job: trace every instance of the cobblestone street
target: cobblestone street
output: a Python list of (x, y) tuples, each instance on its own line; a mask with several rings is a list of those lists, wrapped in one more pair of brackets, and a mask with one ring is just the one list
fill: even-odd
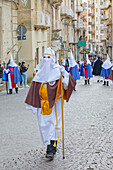
[(82, 78), (79, 82), (78, 80), (77, 91), (74, 91), (69, 102), (65, 104), (65, 160), (62, 159), (62, 148), (60, 143), (58, 146), (58, 151), (53, 161), (48, 161), (45, 156), (46, 147), (42, 145), (39, 130), (37, 123), (37, 118), (30, 110), (26, 110), (24, 102), (28, 89), (24, 88), (19, 89), (19, 93), (17, 96), (15, 93), (12, 95), (6, 95), (5, 91), (0, 93), (0, 170), (54, 170), (62, 170), (67, 169), (74, 170), (113, 170), (113, 86), (105, 87), (102, 84), (104, 83), (97, 83), (95, 78), (93, 78), (90, 85), (85, 86)]

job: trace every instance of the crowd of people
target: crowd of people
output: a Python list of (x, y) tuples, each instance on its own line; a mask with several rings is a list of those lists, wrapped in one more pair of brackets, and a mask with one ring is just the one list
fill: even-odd
[[(18, 93), (18, 85), (20, 85), (20, 87), (30, 87), (27, 84), (27, 73), (26, 73), (29, 67), (29, 64), (26, 68), (25, 63), (26, 62), (19, 63), (18, 65), (14, 62), (12, 54), (10, 52), (10, 58), (7, 64), (7, 65), (6, 69), (2, 67), (1, 68), (1, 63), (0, 66), (0, 83), (6, 82), (6, 86), (7, 94), (11, 94), (13, 93), (13, 89), (15, 89), (15, 92)], [(24, 84), (25, 82), (25, 86)], [(2, 91), (1, 89), (0, 91)]]
[[(93, 70), (91, 64), (91, 63), (87, 54), (80, 66), (78, 64), (75, 60), (71, 50), (70, 57), (71, 58), (67, 59), (63, 58), (62, 66), (59, 62), (55, 62), (55, 53), (51, 48), (47, 48), (44, 53), (44, 55), (41, 60), (41, 61), (36, 69), (36, 74), (32, 81), (28, 94), (25, 101), (27, 105), (27, 109), (31, 109), (37, 116), (43, 144), (47, 145), (46, 158), (53, 159), (57, 151), (57, 143), (63, 140), (63, 121), (63, 116), (64, 99), (67, 103), (70, 98), (73, 91), (76, 91), (76, 85), (78, 80), (83, 77), (86, 86), (90, 84), (90, 80), (93, 76), (93, 75), (98, 77), (97, 83), (98, 82), (104, 81), (103, 85), (110, 86), (110, 81), (113, 82), (113, 66), (108, 55), (103, 63), (99, 56), (93, 65)], [(17, 94), (18, 92), (18, 82), (23, 87), (25, 81), (25, 87), (29, 87), (27, 84), (27, 72), (29, 65), (26, 67), (24, 62), (18, 64), (18, 66), (14, 61), (12, 55), (10, 55), (10, 59), (8, 63), (6, 68), (3, 74), (3, 69), (0, 64), (0, 80), (8, 82), (8, 88), (9, 94), (12, 94), (14, 87)], [(103, 77), (103, 81), (102, 78), (100, 78)]]
[[(113, 67), (110, 61), (110, 59), (108, 55), (107, 54), (107, 58), (103, 63), (99, 58), (96, 60), (92, 72), (92, 68), (91, 63), (87, 55), (80, 67), (79, 71), (78, 65), (73, 56), (72, 51), (69, 59), (63, 59), (62, 66), (57, 61), (55, 64), (55, 55), (54, 51), (50, 48), (47, 48), (44, 53), (44, 55), (41, 61), (38, 66), (38, 70), (33, 80), (31, 85), (27, 96), (25, 102), (27, 105), (27, 109), (31, 109), (33, 113), (37, 115), (38, 121), (39, 126), (43, 144), (47, 145), (46, 156), (47, 159), (53, 160), (55, 154), (56, 154), (57, 150), (57, 146), (58, 142), (63, 141), (63, 127), (62, 118), (63, 120), (62, 112), (64, 105), (64, 101), (68, 102), (73, 90), (76, 90), (76, 84), (80, 77), (84, 77), (85, 85), (90, 84), (90, 80), (93, 76), (94, 75), (100, 77), (101, 75), (104, 79), (104, 83), (103, 86), (109, 80), (113, 81)], [(62, 91), (62, 83), (63, 85), (63, 94)], [(97, 82), (100, 82), (100, 79), (98, 79)], [(109, 83), (107, 83), (107, 86), (109, 86)], [(63, 157), (64, 159), (64, 154)]]

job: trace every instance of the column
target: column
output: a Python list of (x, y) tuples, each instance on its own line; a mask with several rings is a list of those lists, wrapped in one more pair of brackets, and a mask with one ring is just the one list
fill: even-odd
[(53, 12), (53, 29), (55, 29), (55, 8), (54, 7), (52, 8)]

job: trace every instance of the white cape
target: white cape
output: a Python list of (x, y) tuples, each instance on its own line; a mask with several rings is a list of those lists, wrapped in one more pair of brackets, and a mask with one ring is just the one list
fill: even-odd
[(105, 69), (108, 69), (112, 67), (112, 65), (110, 61), (109, 55), (107, 53), (107, 58), (103, 64), (102, 63), (102, 67)]

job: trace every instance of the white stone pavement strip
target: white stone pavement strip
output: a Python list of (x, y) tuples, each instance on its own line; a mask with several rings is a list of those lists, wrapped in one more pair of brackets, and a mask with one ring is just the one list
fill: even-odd
[(109, 87), (105, 87), (100, 83), (96, 83), (96, 78), (91, 80), (91, 85), (85, 86), (83, 80), (80, 80), (78, 83), (77, 92), (73, 92), (70, 102), (65, 104), (65, 160), (62, 159), (62, 151), (61, 144), (59, 144), (57, 153), (53, 161), (48, 161), (45, 156), (46, 147), (42, 145), (39, 130), (37, 124), (37, 117), (32, 114), (31, 111), (25, 109), (24, 99), (27, 93), (28, 89), (23, 89), (19, 90), (19, 94), (7, 95), (4, 92), (0, 94), (0, 170), (40, 170), (38, 169), (47, 170), (57, 170), (61, 169), (62, 170), (67, 169), (74, 170), (113, 170), (113, 86)]

